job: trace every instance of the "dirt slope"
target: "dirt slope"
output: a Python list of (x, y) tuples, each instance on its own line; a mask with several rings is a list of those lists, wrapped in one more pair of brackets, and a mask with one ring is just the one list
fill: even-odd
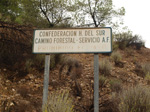
[[(1, 67), (3, 68), (0, 68), (0, 112), (40, 112), (41, 110), (42, 101), (43, 83), (43, 73), (38, 72), (38, 70), (33, 70), (32, 73), (28, 74), (24, 77), (16, 80), (10, 80), (6, 78), (6, 76), (12, 74), (12, 75), (16, 72), (9, 71), (9, 69), (5, 68)], [(93, 75), (94, 77), (93, 70), (93, 65), (94, 55), (92, 54), (66, 54), (66, 55), (71, 57), (80, 61), (80, 63), (82, 66), (82, 73), (80, 77), (75, 80), (79, 83), (79, 87), (76, 87), (75, 82), (71, 77), (71, 76), (66, 75), (68, 69), (64, 67), (61, 80), (59, 80), (59, 72), (61, 65), (59, 65), (54, 69), (50, 71), (50, 75), (49, 92), (56, 91), (54, 90), (61, 89), (66, 89), (70, 90), (70, 93), (73, 97), (75, 102), (75, 106), (76, 110), (80, 112), (84, 112), (84, 111), (88, 112), (92, 111), (93, 107), (93, 81), (94, 83)], [(112, 63), (113, 67), (111, 71), (111, 75), (106, 78), (109, 80), (114, 79), (118, 79), (122, 81), (124, 87), (132, 86), (140, 83), (144, 85), (147, 85), (147, 81), (143, 78), (142, 77), (137, 75), (136, 69), (137, 65), (141, 65), (147, 62), (149, 62), (150, 64), (150, 49), (144, 48), (144, 47), (140, 50), (135, 50), (134, 48), (130, 48), (123, 50), (119, 50), (122, 56), (122, 61), (121, 59), (122, 66), (116, 66), (114, 62), (111, 59), (109, 55), (107, 55), (99, 54), (99, 61), (102, 61), (104, 58), (108, 60)], [(110, 98), (112, 90), (110, 89), (110, 85), (109, 83), (102, 87), (101, 89), (100, 87), (100, 102), (103, 104), (102, 102), (106, 101)]]

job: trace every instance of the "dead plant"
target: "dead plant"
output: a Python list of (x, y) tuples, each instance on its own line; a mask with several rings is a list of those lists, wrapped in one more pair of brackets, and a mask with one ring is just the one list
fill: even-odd
[(64, 58), (64, 59), (61, 64), (61, 66), (59, 70), (59, 78), (61, 81), (61, 77), (62, 71), (63, 71), (65, 67), (67, 67), (67, 71), (66, 75), (70, 76), (68, 75), (70, 75), (72, 80), (75, 80), (81, 76), (82, 72), (82, 64), (81, 66), (80, 61), (72, 57), (67, 56), (65, 57)]

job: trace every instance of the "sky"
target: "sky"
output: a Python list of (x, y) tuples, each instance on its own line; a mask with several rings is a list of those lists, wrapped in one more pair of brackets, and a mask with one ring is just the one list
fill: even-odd
[(136, 34), (140, 35), (145, 42), (145, 46), (148, 48), (150, 48), (150, 0), (113, 0), (113, 6), (114, 4), (116, 8), (119, 8), (124, 7), (126, 11), (126, 13), (124, 17), (123, 16), (124, 22), (124, 26), (128, 26), (128, 30), (129, 29), (134, 33), (132, 34)]

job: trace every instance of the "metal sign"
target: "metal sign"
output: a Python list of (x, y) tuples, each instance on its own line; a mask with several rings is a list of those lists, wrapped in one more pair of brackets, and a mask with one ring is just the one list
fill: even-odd
[(34, 31), (33, 48), (33, 53), (43, 53), (47, 54), (45, 57), (45, 63), (44, 78), (43, 97), (43, 107), (42, 107), (44, 110), (44, 106), (47, 102), (48, 92), (49, 76), (50, 60), (50, 55), (48, 54), (55, 53), (94, 53), (94, 112), (99, 112), (99, 58), (98, 53), (110, 53), (112, 50), (112, 29), (109, 27), (105, 27), (103, 28), (84, 28), (76, 29), (52, 29), (40, 30), (36, 30)]
[(108, 53), (112, 51), (112, 31), (110, 27), (105, 27), (103, 28), (84, 28), (72, 29), (53, 29), (35, 30), (34, 32), (33, 49), (33, 53), (73, 53)]

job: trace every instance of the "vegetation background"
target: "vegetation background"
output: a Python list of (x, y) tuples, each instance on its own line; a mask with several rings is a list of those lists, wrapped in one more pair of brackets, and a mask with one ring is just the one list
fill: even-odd
[[(125, 14), (125, 10), (123, 7), (117, 10), (114, 9), (113, 0), (47, 0), (1, 0), (0, 3), (0, 112), (37, 112), (42, 111), (42, 99), (43, 83), (44, 61), (45, 56), (38, 54), (39, 55), (32, 54), (32, 47), (33, 33), (34, 29), (47, 28), (60, 28), (83, 27), (99, 27), (110, 26), (113, 30), (113, 52), (110, 54), (99, 54), (100, 74), (100, 86), (100, 100), (99, 98), (100, 103), (99, 107), (101, 112), (149, 112), (150, 104), (149, 100), (150, 96), (149, 92), (150, 76), (150, 60), (149, 58), (150, 50), (144, 47), (144, 43), (139, 35), (133, 35), (131, 30), (125, 29), (120, 29), (119, 26), (123, 24), (122, 18)], [(52, 54), (51, 56), (49, 92), (49, 98), (47, 103), (44, 108), (43, 112), (62, 112), (62, 110), (69, 112), (93, 112), (93, 54)], [(111, 20), (117, 18), (121, 21), (113, 21)]]

